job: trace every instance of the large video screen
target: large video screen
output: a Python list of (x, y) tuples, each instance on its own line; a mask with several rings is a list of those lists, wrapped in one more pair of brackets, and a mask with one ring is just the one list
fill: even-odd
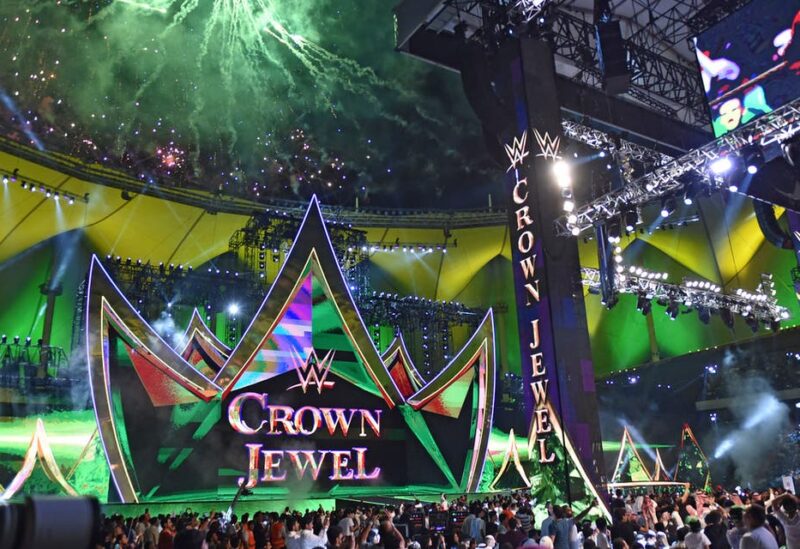
[(782, 106), (800, 96), (800, 33), (800, 0), (754, 0), (699, 36), (695, 39), (696, 53), (711, 117), (714, 134), (718, 137)]

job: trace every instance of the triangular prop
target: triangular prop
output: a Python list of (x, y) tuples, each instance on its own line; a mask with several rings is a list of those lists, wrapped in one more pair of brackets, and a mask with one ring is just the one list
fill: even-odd
[(5, 490), (0, 489), (0, 501), (6, 501), (12, 498), (21, 489), (32, 474), (37, 463), (41, 466), (43, 471), (50, 481), (58, 485), (63, 493), (73, 496), (77, 496), (76, 492), (64, 477), (54, 457), (42, 420), (38, 418), (36, 422), (36, 428), (24, 457), (22, 466)]
[(671, 481), (673, 480), (663, 462), (659, 449), (656, 449), (656, 458), (655, 471), (653, 475), (653, 481)]
[(634, 443), (626, 426), (623, 433), (618, 456), (612, 478), (612, 483), (629, 482), (645, 482), (653, 480), (636, 448)]
[(704, 489), (710, 486), (711, 482), (708, 461), (693, 433), (691, 427), (685, 423), (682, 429), (678, 459), (675, 474), (676, 481), (689, 483), (694, 489)]
[(184, 347), (180, 354), (185, 360), (193, 365), (205, 375), (211, 377), (215, 376), (220, 370), (230, 354), (230, 349), (220, 341), (205, 323), (199, 311), (195, 308), (186, 330), (183, 335)]
[[(489, 486), (490, 490), (501, 488), (508, 486), (512, 488), (518, 488), (522, 486), (529, 488), (531, 487), (531, 483), (525, 470), (522, 464), (516, 439), (513, 428), (509, 433), (508, 438), (501, 465), (494, 479)], [(504, 478), (508, 470), (510, 475), (517, 474), (510, 482)], [(513, 469), (508, 467), (513, 464)]]
[(416, 392), (425, 384), (424, 380), (415, 367), (406, 347), (402, 334), (399, 334), (391, 343), (388, 348), (381, 357), (386, 367), (398, 388), (406, 399)]

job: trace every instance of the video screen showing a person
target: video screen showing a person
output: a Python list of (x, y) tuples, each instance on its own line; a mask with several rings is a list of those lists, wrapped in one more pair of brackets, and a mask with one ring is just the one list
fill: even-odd
[(694, 40), (704, 88), (711, 112), (712, 124), (715, 135), (720, 136), (782, 106), (800, 96), (800, 0), (754, 0)]

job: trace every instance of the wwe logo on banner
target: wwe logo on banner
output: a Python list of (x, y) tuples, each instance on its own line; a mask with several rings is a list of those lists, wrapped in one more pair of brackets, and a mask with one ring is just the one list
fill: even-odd
[(518, 0), (516, 4), (517, 8), (521, 11), (525, 19), (525, 22), (529, 22), (543, 10), (548, 0)]
[(326, 380), (330, 370), (334, 354), (334, 350), (329, 350), (325, 357), (320, 361), (316, 354), (315, 350), (312, 349), (308, 357), (303, 361), (297, 353), (293, 351), (297, 374), (300, 382), (288, 388), (289, 389), (301, 388), (305, 394), (309, 386), (316, 386), (318, 393), (322, 393), (323, 388), (329, 389), (334, 387), (335, 382)]
[(534, 135), (541, 151), (536, 157), (542, 157), (546, 160), (558, 161), (560, 157), (558, 154), (560, 143), (560, 137), (558, 136), (551, 138), (546, 131), (543, 136), (534, 128)]
[(527, 131), (526, 129), (519, 140), (515, 136), (511, 145), (505, 144), (504, 147), (511, 164), (507, 171), (507, 172), (516, 168), (523, 163), (524, 159), (529, 154), (526, 147), (527, 137)]

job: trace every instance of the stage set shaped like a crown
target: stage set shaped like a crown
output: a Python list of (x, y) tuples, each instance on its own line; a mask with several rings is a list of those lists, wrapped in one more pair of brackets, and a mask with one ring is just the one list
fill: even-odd
[(492, 429), (496, 371), (493, 317), (490, 310), (469, 340), (439, 374), (427, 381), (417, 371), (400, 335), (381, 356), (360, 316), (334, 253), (317, 200), (312, 199), (286, 260), (242, 337), (233, 349), (222, 344), (195, 310), (180, 348), (174, 349), (143, 319), (116, 286), (96, 257), (91, 260), (87, 290), (86, 327), (88, 364), (94, 408), (113, 483), (110, 498), (124, 502), (213, 500), (232, 496), (243, 484), (257, 496), (268, 498), (386, 495), (478, 491), (492, 480), (482, 478)]

